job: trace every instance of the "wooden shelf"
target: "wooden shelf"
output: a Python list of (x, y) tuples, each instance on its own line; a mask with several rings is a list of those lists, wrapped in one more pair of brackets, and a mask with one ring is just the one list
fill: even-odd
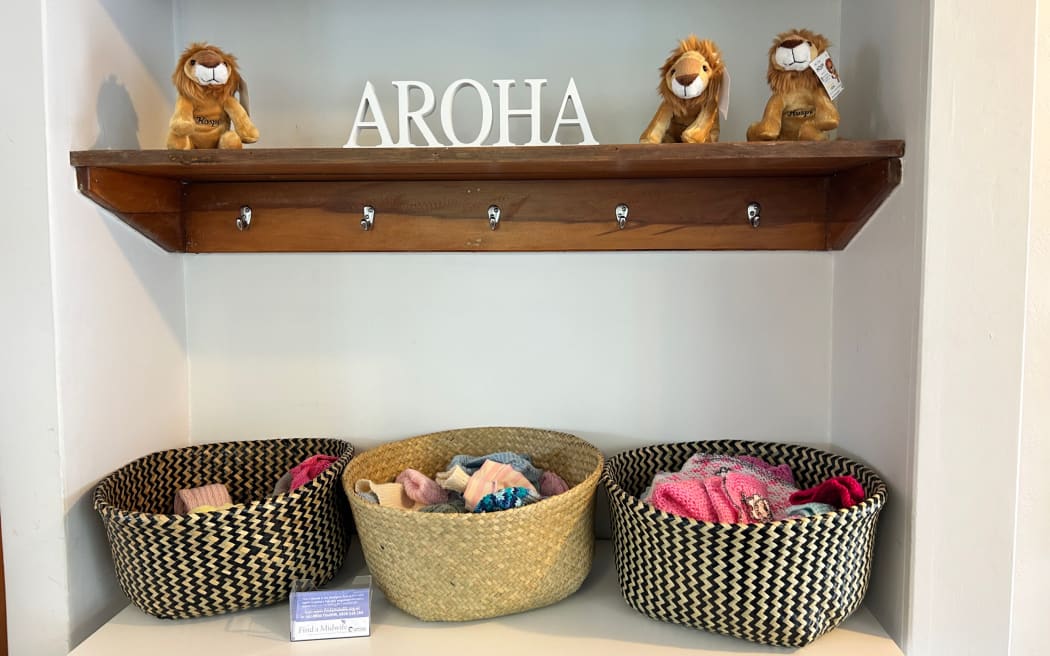
[[(171, 151), (71, 151), (80, 191), (168, 251), (191, 252), (469, 251), (686, 250), (828, 250), (844, 248), (901, 180), (902, 141), (836, 141), (817, 143), (804, 142), (519, 147), (376, 149), (271, 149)], [(750, 227), (745, 206), (754, 200), (762, 205), (760, 227)], [(241, 231), (235, 226), (241, 205), (253, 210), (251, 228)], [(375, 207), (374, 229), (365, 232), (360, 222), (365, 204)], [(630, 206), (626, 227), (619, 230), (614, 209), (622, 202)], [(490, 229), (487, 210), (493, 203), (502, 209), (498, 230)]]

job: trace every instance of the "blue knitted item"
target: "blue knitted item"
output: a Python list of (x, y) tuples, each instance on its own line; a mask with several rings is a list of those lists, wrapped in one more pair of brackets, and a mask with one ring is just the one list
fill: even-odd
[(480, 499), (474, 510), (477, 513), (500, 511), (524, 506), (539, 500), (539, 498), (531, 494), (527, 488), (521, 487), (511, 487), (486, 495)]
[(838, 509), (831, 505), (817, 502), (812, 502), (808, 503), (796, 505), (788, 507), (785, 512), (788, 518), (795, 517), (806, 517), (825, 513), (836, 512)]
[(454, 456), (445, 470), (450, 470), (457, 465), (472, 475), (480, 468), (485, 460), (492, 460), (501, 464), (507, 464), (524, 476), (533, 486), (537, 486), (543, 472), (535, 467), (529, 455), (510, 452), (498, 452), (483, 456), (459, 455)]

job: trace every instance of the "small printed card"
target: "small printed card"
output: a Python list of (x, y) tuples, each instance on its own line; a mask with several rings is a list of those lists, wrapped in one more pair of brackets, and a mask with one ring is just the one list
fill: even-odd
[(824, 86), (829, 96), (833, 100), (844, 91), (844, 86), (829, 53), (826, 50), (810, 63), (810, 67), (813, 69)]
[(371, 576), (361, 576), (355, 578), (347, 589), (313, 590), (310, 582), (295, 582), (290, 596), (290, 640), (294, 641), (370, 636), (371, 588)]

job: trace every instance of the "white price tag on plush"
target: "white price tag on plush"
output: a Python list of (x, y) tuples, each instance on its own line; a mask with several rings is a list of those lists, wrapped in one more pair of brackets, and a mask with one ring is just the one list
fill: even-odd
[(836, 99), (844, 90), (844, 86), (829, 53), (826, 50), (810, 63), (810, 67), (814, 70), (832, 100)]
[(731, 82), (729, 73), (727, 68), (723, 68), (722, 84), (719, 91), (718, 104), (722, 120), (726, 120), (728, 114), (730, 99), (730, 90)]

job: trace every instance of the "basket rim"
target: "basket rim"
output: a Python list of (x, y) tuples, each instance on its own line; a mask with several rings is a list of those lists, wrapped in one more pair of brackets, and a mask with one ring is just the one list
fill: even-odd
[[(106, 520), (132, 520), (162, 524), (172, 523), (209, 524), (218, 521), (226, 522), (229, 515), (244, 514), (272, 507), (295, 503), (298, 499), (312, 494), (330, 483), (328, 479), (341, 474), (347, 463), (353, 458), (355, 446), (346, 439), (329, 437), (290, 437), (286, 438), (263, 438), (247, 440), (232, 440), (202, 443), (155, 451), (132, 460), (109, 473), (96, 484), (93, 495), (93, 508)], [(344, 451), (331, 466), (327, 467), (323, 472), (296, 490), (236, 504), (221, 511), (179, 514), (173, 513), (152, 513), (120, 508), (108, 501), (104, 489), (119, 472), (149, 458), (165, 454), (211, 446), (225, 446), (256, 442), (312, 441), (310, 440), (326, 440), (344, 443)]]
[[(724, 440), (708, 440), (654, 443), (621, 451), (607, 459), (602, 469), (601, 479), (608, 493), (628, 509), (640, 512), (654, 513), (660, 520), (682, 522), (700, 527), (714, 525), (730, 527), (752, 527), (756, 529), (768, 526), (778, 526), (790, 522), (796, 526), (830, 521), (839, 515), (860, 516), (879, 512), (886, 503), (887, 489), (885, 483), (875, 471), (866, 465), (846, 456), (808, 445), (795, 442), (776, 442), (726, 439)], [(769, 522), (750, 523), (734, 522), (709, 522), (671, 513), (661, 510), (626, 491), (612, 476), (609, 472), (610, 463), (619, 457), (659, 446), (678, 445), (698, 445), (715, 442), (732, 445), (771, 446), (791, 446), (822, 453), (844, 460), (864, 470), (878, 482), (874, 492), (870, 492), (864, 500), (848, 508), (842, 508), (832, 512), (809, 516), (786, 518)]]
[[(561, 494), (542, 498), (544, 505), (537, 502), (510, 509), (516, 513), (514, 517), (522, 518), (529, 514), (553, 509), (558, 505), (570, 503), (577, 495), (596, 488), (604, 470), (606, 459), (596, 446), (574, 434), (545, 428), (510, 426), (473, 426), (432, 432), (383, 443), (371, 449), (363, 451), (352, 460), (355, 465), (367, 464), (370, 454), (393, 449), (407, 442), (466, 432), (489, 430), (509, 430), (557, 435), (569, 438), (592, 451), (597, 458), (596, 465), (584, 479)], [(506, 511), (481, 513), (472, 512), (458, 513), (425, 513), (371, 503), (361, 498), (353, 490), (355, 480), (350, 482), (352, 466), (348, 465), (341, 474), (343, 488), (352, 510), (360, 508), (370, 512), (400, 513), (406, 517), (434, 517), (443, 519), (418, 521), (472, 521), (476, 523), (507, 521)]]

